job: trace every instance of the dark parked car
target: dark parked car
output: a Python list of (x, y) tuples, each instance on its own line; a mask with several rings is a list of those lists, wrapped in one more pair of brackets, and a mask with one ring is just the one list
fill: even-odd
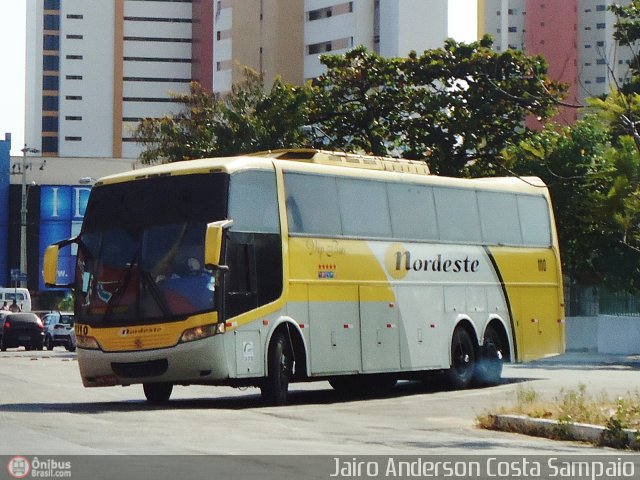
[(0, 350), (5, 352), (7, 348), (12, 348), (24, 346), (27, 351), (33, 349), (42, 350), (44, 342), (44, 327), (42, 322), (36, 314), (28, 312), (22, 313), (0, 312)]

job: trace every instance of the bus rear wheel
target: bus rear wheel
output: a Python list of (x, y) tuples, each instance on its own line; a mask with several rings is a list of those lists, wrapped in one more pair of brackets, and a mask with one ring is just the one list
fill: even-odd
[(269, 346), (268, 359), (268, 374), (261, 387), (261, 393), (264, 400), (271, 405), (282, 405), (286, 403), (289, 383), (293, 375), (293, 354), (291, 346), (287, 337), (282, 331), (274, 334)]
[(465, 328), (458, 326), (454, 331), (452, 338), (451, 349), (451, 365), (446, 374), (449, 385), (455, 389), (464, 389), (469, 387), (473, 379), (476, 365), (476, 361), (474, 343), (470, 334)]
[(503, 366), (504, 354), (504, 346), (501, 336), (493, 326), (488, 326), (484, 335), (483, 345), (475, 374), (474, 383), (481, 385), (495, 385), (499, 383), (501, 378)]
[(160, 404), (168, 402), (172, 392), (173, 384), (167, 383), (144, 383), (143, 386), (144, 393), (146, 398), (149, 403), (156, 404)]

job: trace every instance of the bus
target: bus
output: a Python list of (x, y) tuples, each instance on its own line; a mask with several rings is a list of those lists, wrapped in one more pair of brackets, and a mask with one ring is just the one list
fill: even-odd
[[(140, 384), (149, 403), (168, 402), (174, 385), (200, 384), (260, 387), (263, 398), (271, 405), (285, 404), (290, 383), (327, 379), (335, 390), (378, 390), (391, 387), (399, 379), (443, 378), (456, 388), (499, 382), (504, 362), (522, 362), (562, 353), (565, 345), (562, 279), (558, 243), (548, 190), (539, 178), (458, 179), (431, 175), (424, 162), (306, 149), (272, 151), (243, 156), (186, 161), (149, 167), (103, 178), (92, 189), (79, 235), (46, 248), (43, 274), (47, 285), (74, 289), (78, 365), (85, 387)], [(58, 260), (69, 247), (76, 254), (75, 277), (71, 285), (57, 285)]]

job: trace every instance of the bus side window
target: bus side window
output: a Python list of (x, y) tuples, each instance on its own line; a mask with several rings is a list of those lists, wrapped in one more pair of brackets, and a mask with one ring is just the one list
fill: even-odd
[(521, 223), (522, 235), (523, 241), (525, 245), (538, 246), (546, 247), (551, 245), (551, 237), (549, 211), (549, 207), (545, 198), (540, 196), (518, 195), (517, 199), (519, 215)]
[(279, 220), (275, 173), (263, 171), (248, 171), (234, 174), (231, 179), (229, 198), (229, 218), (235, 222), (230, 230), (245, 232), (268, 233), (279, 233), (280, 227)]
[[(480, 210), (480, 215), (483, 243), (492, 244), (514, 245), (518, 246), (523, 244), (522, 238), (517, 204), (516, 195), (506, 192), (499, 192), (481, 191), (477, 193)], [(495, 213), (500, 211), (499, 215)]]
[(283, 284), (282, 263), (282, 252), (275, 172), (269, 171), (256, 171), (248, 170), (231, 175), (229, 201), (229, 216), (234, 222), (228, 233), (225, 262), (229, 269), (225, 277), (226, 309), (225, 313), (228, 318), (276, 300), (282, 293)]
[(287, 193), (288, 218), (290, 234), (318, 234), (332, 236), (339, 236), (343, 234), (341, 224), (337, 182), (335, 177), (331, 177), (311, 174), (291, 173), (285, 173), (285, 186)]
[(441, 241), (442, 240), (450, 242), (473, 243), (481, 243), (482, 240), (476, 191), (472, 190), (460, 188), (448, 188), (438, 187), (433, 189), (436, 208), (436, 216)]
[(239, 293), (244, 294), (255, 291), (255, 250), (253, 245), (245, 243), (236, 243), (229, 246), (228, 257), (229, 261), (235, 268), (229, 272), (229, 283), (228, 287), (230, 293)]
[(288, 227), (290, 232), (300, 232), (304, 231), (304, 226), (302, 216), (296, 200), (292, 195), (289, 195), (286, 200), (287, 209), (288, 215)]
[(251, 243), (241, 243), (249, 239), (242, 239), (237, 237), (243, 237), (248, 235), (232, 234), (230, 238), (227, 253), (227, 264), (230, 268), (226, 278), (228, 299), (227, 306), (227, 314), (231, 317), (254, 308), (257, 306), (257, 292), (256, 283), (257, 278), (256, 269), (255, 246)]

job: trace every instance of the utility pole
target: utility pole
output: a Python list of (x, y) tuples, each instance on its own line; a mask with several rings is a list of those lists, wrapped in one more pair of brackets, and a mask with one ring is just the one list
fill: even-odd
[(39, 153), (39, 150), (34, 148), (30, 148), (25, 144), (24, 148), (20, 150), (23, 153), (21, 169), (22, 178), (21, 189), (21, 223), (20, 246), (20, 263), (21, 287), (27, 287), (26, 275), (27, 271), (27, 198), (28, 197), (26, 176), (27, 164), (27, 153)]

